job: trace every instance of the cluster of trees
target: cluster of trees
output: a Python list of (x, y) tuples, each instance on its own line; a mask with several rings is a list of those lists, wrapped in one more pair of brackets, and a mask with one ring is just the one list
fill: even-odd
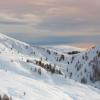
[(38, 68), (34, 67), (36, 68), (31, 67), (30, 70), (32, 72), (37, 72), (40, 76), (42, 73), (41, 68)]
[[(57, 57), (56, 61), (60, 61), (58, 62), (63, 61), (64, 61), (65, 57), (63, 54), (59, 57)], [(47, 49), (48, 50), (46, 50), (49, 55), (51, 54), (51, 51)], [(58, 55), (58, 53), (56, 52), (54, 52), (54, 55)]]
[(73, 74), (72, 73), (71, 71), (69, 74), (70, 79), (71, 78)]
[(95, 81), (100, 81), (100, 60), (96, 57), (94, 57), (92, 65), (93, 70), (93, 74)]
[(88, 56), (86, 52), (84, 58), (87, 62), (88, 59)]
[(78, 51), (73, 51), (71, 52), (66, 53), (70, 55), (81, 53)]
[(41, 68), (37, 68), (39, 69), (35, 68), (34, 70), (36, 73), (37, 71), (40, 76), (42, 73)]
[(54, 51), (54, 55), (57, 55), (59, 53), (55, 52)]
[(45, 64), (41, 61), (36, 61), (36, 65), (37, 65), (43, 68), (47, 71), (52, 73), (52, 74), (56, 73), (57, 74), (61, 74), (62, 76), (62, 73), (60, 69), (56, 69), (56, 65), (52, 66), (54, 65), (49, 64)]
[(96, 81), (100, 81), (100, 59), (98, 55), (99, 55), (99, 52), (97, 52), (97, 55), (93, 58), (94, 59), (90, 61), (89, 64), (89, 65), (93, 67), (92, 68), (93, 73), (90, 78), (91, 80), (91, 81), (95, 82)]
[(57, 57), (56, 61), (60, 61), (58, 62), (63, 61), (65, 60), (65, 56), (63, 55), (59, 56), (61, 57)]
[(12, 100), (12, 97), (10, 97), (5, 94), (2, 96), (0, 94), (0, 100)]
[(87, 82), (87, 80), (84, 76), (81, 80), (81, 83), (86, 84)]
[(88, 59), (88, 54), (86, 53), (82, 56), (82, 60), (87, 61)]
[(72, 56), (71, 61), (72, 64), (73, 62), (75, 58), (76, 57)]
[(24, 47), (27, 49), (30, 47), (27, 45)]
[(77, 70), (78, 71), (81, 69), (82, 65), (79, 61), (78, 61), (75, 66), (75, 67)]
[[(42, 73), (41, 68), (37, 68), (39, 69), (35, 68), (34, 70), (36, 73), (37, 71), (40, 76)], [(31, 68), (31, 70), (32, 70), (32, 69)]]
[(85, 55), (82, 56), (82, 59), (86, 61), (88, 60), (88, 56), (86, 52)]
[[(90, 81), (94, 82), (99, 81), (100, 81), (100, 53), (98, 50), (96, 53), (97, 55), (89, 62), (89, 66), (93, 67), (92, 68), (92, 73), (91, 71), (89, 75)], [(75, 66), (75, 67), (77, 70), (78, 72), (81, 68), (82, 66), (82, 64), (78, 61)], [(82, 58), (85, 62), (86, 61), (89, 59), (87, 53), (84, 53), (86, 54), (82, 56)], [(82, 83), (86, 84), (87, 83), (87, 79), (84, 77), (82, 77), (81, 82)], [(88, 74), (89, 72), (88, 73), (87, 70), (85, 67), (84, 72), (85, 74), (87, 72)], [(82, 76), (82, 75), (81, 74), (81, 76)]]
[(25, 61), (28, 63), (33, 63), (33, 61), (28, 59)]
[(100, 57), (100, 51), (97, 51), (97, 56)]
[(50, 56), (51, 53), (50, 50), (47, 50), (47, 52)]
[(61, 55), (59, 59), (59, 61), (63, 61), (62, 60), (64, 61), (65, 58), (64, 55)]

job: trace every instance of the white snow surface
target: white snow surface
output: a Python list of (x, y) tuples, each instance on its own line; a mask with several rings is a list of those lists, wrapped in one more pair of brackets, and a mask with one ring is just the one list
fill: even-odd
[[(84, 68), (88, 68), (86, 69), (91, 72), (91, 68), (87, 66), (88, 62), (95, 56), (95, 51), (98, 50), (100, 50), (98, 46), (95, 50), (91, 50), (87, 51), (90, 58), (89, 58), (87, 62), (83, 61), (82, 60), (81, 64), (84, 64), (80, 71), (76, 73), (76, 69), (74, 67), (77, 61), (82, 59), (80, 58), (86, 53), (85, 51), (78, 48), (76, 48), (72, 47), (64, 49), (63, 47), (46, 47), (30, 46), (30, 45), (11, 38), (0, 33), (0, 93), (1, 95), (6, 94), (9, 96), (11, 96), (13, 100), (100, 100), (100, 89), (99, 91), (100, 82), (98, 81), (94, 83), (87, 79), (88, 80), (87, 85), (86, 85), (79, 83), (82, 76), (79, 76), (79, 78), (77, 78), (77, 74), (78, 75), (82, 72)], [(63, 74), (64, 75), (54, 74), (53, 74), (47, 71), (43, 68), (38, 65), (34, 62), (42, 59), (43, 64), (52, 64), (52, 65), (56, 64), (56, 68), (61, 70)], [(75, 51), (77, 50), (81, 52), (80, 54), (73, 55), (75, 56), (75, 60), (72, 64), (68, 64), (68, 60), (70, 62), (72, 58), (72, 55), (64, 54), (64, 52), (68, 50), (69, 52), (69, 49)], [(64, 61), (57, 62), (56, 59), (62, 55), (62, 53), (65, 57)], [(70, 68), (69, 69), (71, 73), (71, 70), (73, 74), (71, 78), (69, 76), (69, 72), (67, 73), (65, 72), (66, 68)], [(41, 69), (41, 74), (37, 74), (39, 73), (34, 69)], [(51, 53), (49, 55), (46, 51), (48, 50), (48, 48)], [(27, 60), (30, 60), (30, 62), (27, 62)], [(55, 51), (57, 54), (54, 55)], [(67, 75), (67, 76), (65, 79), (65, 75)], [(98, 88), (93, 87), (95, 86), (98, 87)], [(86, 75), (84, 74), (83, 74), (84, 76)]]

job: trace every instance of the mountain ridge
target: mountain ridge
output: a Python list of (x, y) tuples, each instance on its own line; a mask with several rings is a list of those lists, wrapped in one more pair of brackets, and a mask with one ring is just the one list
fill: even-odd
[[(78, 49), (77, 49), (79, 52), (75, 54), (72, 52), (77, 50), (73, 48), (67, 51), (67, 47), (66, 50), (66, 54), (63, 50), (62, 52), (63, 47), (59, 48), (50, 47), (36, 46), (32, 46), (23, 42), (21, 42), (15, 39), (13, 39), (5, 35), (1, 34), (0, 35), (0, 74), (1, 78), (0, 89), (4, 91), (2, 92), (5, 93), (11, 96), (16, 100), (29, 100), (27, 99), (33, 100), (33, 98), (36, 100), (41, 98), (41, 96), (43, 100), (50, 100), (49, 96), (53, 99), (62, 100), (66, 98), (69, 100), (89, 100), (89, 96), (91, 95), (91, 100), (99, 100), (100, 96), (100, 90), (97, 90), (100, 88), (99, 73), (94, 76), (94, 70), (97, 72), (96, 68), (99, 68), (100, 54), (100, 48), (99, 46), (93, 47), (86, 51), (82, 51)], [(42, 91), (47, 92), (48, 95), (45, 97)], [(86, 93), (83, 95), (82, 96), (81, 91), (85, 91)], [(69, 51), (73, 53), (70, 55), (68, 54)], [(88, 85), (83, 85), (79, 83), (83, 83)], [(60, 95), (59, 97), (55, 96), (56, 94)], [(19, 87), (15, 85), (19, 83)], [(87, 94), (89, 92), (90, 92), (88, 97)], [(94, 69), (92, 67), (95, 65)], [(98, 88), (98, 89), (93, 88), (95, 87)], [(48, 92), (49, 90), (53, 92)], [(25, 93), (27, 95), (24, 95), (24, 91)], [(36, 91), (36, 94), (33, 92)], [(34, 94), (34, 97), (31, 95)], [(40, 92), (38, 91), (40, 88)], [(87, 89), (89, 90), (87, 93)], [(77, 91), (76, 93), (73, 91)], [(92, 94), (93, 92), (94, 96)], [(42, 87), (44, 86), (45, 88)], [(46, 89), (47, 86), (47, 91)], [(31, 91), (28, 90), (30, 89)], [(52, 94), (54, 93), (55, 95)]]

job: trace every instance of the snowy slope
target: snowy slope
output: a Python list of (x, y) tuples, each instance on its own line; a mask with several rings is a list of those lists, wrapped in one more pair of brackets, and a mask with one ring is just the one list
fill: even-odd
[[(25, 77), (21, 75), (18, 75), (12, 72), (6, 72), (1, 70), (0, 72), (0, 76), (2, 76), (0, 79), (1, 83), (0, 81), (0, 89), (3, 95), (3, 93), (5, 93), (9, 95), (10, 96), (12, 96), (13, 100), (45, 100), (43, 99), (48, 100), (100, 100), (100, 91), (89, 86), (84, 86), (80, 84), (73, 82), (75, 81), (67, 80), (62, 80), (65, 82), (62, 84), (50, 84), (49, 82), (49, 84), (43, 81), (38, 80), (38, 79)], [(1, 75), (5, 75), (3, 76)], [(25, 92), (25, 96), (24, 94)]]
[[(33, 47), (27, 44), (11, 38), (2, 34), (0, 34), (0, 93), (1, 95), (6, 94), (10, 97), (11, 95), (13, 100), (50, 100), (48, 99), (55, 100), (100, 100), (100, 90), (93, 87), (92, 86), (99, 88), (100, 85), (99, 78), (95, 79), (94, 74), (92, 67), (95, 63), (96, 61), (96, 65), (98, 60), (98, 63), (100, 59), (98, 55), (100, 50), (99, 46), (91, 49), (87, 51), (82, 50), (78, 48), (70, 47), (70, 50), (67, 46), (67, 48), (63, 47), (61, 48), (55, 47), (41, 47), (35, 46)], [(65, 53), (67, 50), (67, 52), (72, 51), (80, 51), (80, 53), (72, 55)], [(87, 85), (85, 85), (78, 83), (79, 82), (81, 82), (81, 81), (84, 76)], [(77, 70), (77, 66), (78, 68), (81, 62), (82, 67), (80, 67), (80, 70)], [(92, 79), (93, 78), (94, 78), (91, 82), (90, 78), (90, 74)], [(76, 83), (74, 80), (79, 81), (77, 82)], [(78, 65), (75, 67), (76, 63)], [(86, 69), (85, 73), (84, 69)], [(85, 57), (82, 56), (86, 55), (85, 56)], [(88, 55), (88, 60), (87, 58)], [(96, 57), (98, 58), (93, 58)], [(98, 68), (100, 67), (99, 65)], [(63, 52), (62, 49), (63, 48)]]

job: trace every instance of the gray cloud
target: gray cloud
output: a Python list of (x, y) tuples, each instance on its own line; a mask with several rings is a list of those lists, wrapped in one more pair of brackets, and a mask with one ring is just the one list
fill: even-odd
[(100, 21), (95, 20), (89, 21), (91, 20), (86, 21), (88, 20), (79, 20), (75, 18), (71, 18), (61, 17), (49, 17), (45, 19), (40, 23), (39, 24), (38, 23), (36, 27), (43, 30), (47, 30), (55, 32), (69, 32), (69, 31), (74, 33), (75, 32), (79, 32), (77, 31), (81, 32), (84, 31), (82, 32), (86, 31), (90, 31), (88, 30), (92, 31), (95, 30), (99, 30), (100, 25)]
[(11, 21), (0, 21), (0, 24), (3, 25), (24, 25), (28, 23), (23, 22)]
[[(42, 37), (62, 35), (62, 36), (69, 35), (76, 35), (78, 34), (83, 35), (88, 33), (89, 34), (99, 34), (100, 30), (99, 28), (100, 26), (100, 20), (99, 22), (100, 16), (100, 1), (98, 0), (91, 0), (93, 1), (87, 0), (20, 0), (22, 1), (14, 0), (4, 0), (0, 1), (0, 31), (6, 33), (14, 33), (16, 34), (17, 32), (22, 33), (31, 33), (31, 35), (33, 38), (38, 37)], [(24, 34), (23, 35), (24, 37)]]

